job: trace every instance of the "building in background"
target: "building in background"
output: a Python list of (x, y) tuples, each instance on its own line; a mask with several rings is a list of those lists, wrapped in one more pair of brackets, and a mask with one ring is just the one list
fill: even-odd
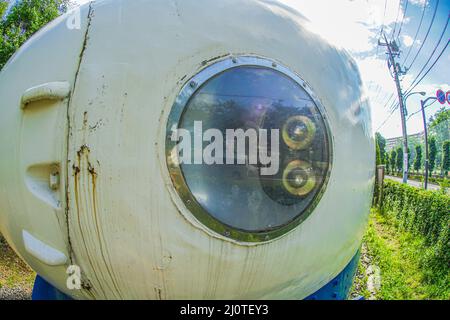
[[(401, 135), (400, 137), (388, 138), (386, 140), (386, 151), (390, 151), (400, 145), (402, 144), (403, 138)], [(408, 136), (408, 141), (413, 141), (416, 143), (424, 144), (424, 132), (418, 132), (420, 133), (409, 135)]]

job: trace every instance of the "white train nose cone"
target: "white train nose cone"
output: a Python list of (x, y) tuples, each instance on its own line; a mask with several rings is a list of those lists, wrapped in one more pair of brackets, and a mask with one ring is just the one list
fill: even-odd
[[(0, 73), (0, 150), (0, 230), (23, 259), (44, 278), (63, 292), (76, 298), (205, 299), (247, 298), (300, 299), (313, 293), (343, 270), (358, 250), (369, 211), (374, 178), (374, 144), (370, 126), (370, 113), (357, 68), (346, 53), (338, 50), (308, 30), (299, 14), (275, 3), (235, 0), (225, 2), (201, 0), (174, 2), (105, 0), (83, 6), (79, 16), (68, 15), (59, 19), (40, 32), (23, 47)], [(192, 165), (182, 163), (172, 137), (172, 127), (202, 146), (191, 150)], [(237, 148), (227, 154), (227, 129), (247, 133), (244, 142), (255, 137), (255, 152), (248, 146), (241, 155)], [(75, 264), (81, 271), (81, 290), (67, 287), (67, 268)], [(222, 157), (211, 151), (214, 137), (223, 137)], [(196, 136), (195, 125), (202, 122), (201, 134)]]

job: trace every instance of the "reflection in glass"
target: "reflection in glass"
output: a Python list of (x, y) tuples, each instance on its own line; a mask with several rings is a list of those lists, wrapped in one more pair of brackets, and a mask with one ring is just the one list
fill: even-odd
[[(236, 229), (251, 232), (259, 232), (272, 230), (285, 225), (302, 215), (316, 197), (324, 182), (328, 170), (330, 158), (329, 143), (324, 120), (314, 102), (303, 88), (290, 78), (278, 71), (263, 67), (249, 66), (240, 66), (223, 72), (210, 79), (195, 92), (186, 106), (178, 127), (194, 133), (194, 122), (201, 121), (203, 132), (209, 129), (218, 129), (225, 138), (227, 129), (243, 129), (268, 130), (279, 129), (279, 171), (273, 175), (261, 175), (261, 164), (235, 164), (231, 165), (221, 164), (180, 164), (185, 181), (196, 200), (209, 214), (222, 223)], [(204, 140), (203, 149), (212, 142)], [(191, 153), (195, 152), (193, 143)], [(223, 158), (227, 154), (224, 149)], [(266, 150), (270, 153), (276, 150)], [(222, 163), (227, 163), (225, 158)]]

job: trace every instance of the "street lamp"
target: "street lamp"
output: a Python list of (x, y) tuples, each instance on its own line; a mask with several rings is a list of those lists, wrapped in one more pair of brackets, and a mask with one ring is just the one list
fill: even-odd
[[(403, 178), (403, 183), (407, 183), (408, 175), (409, 159), (409, 155), (407, 143), (407, 133), (405, 133), (404, 136), (404, 146), (403, 173), (404, 171)], [(411, 96), (416, 94), (420, 94), (420, 95), (424, 96), (427, 94), (424, 92), (409, 92), (403, 99), (404, 110), (401, 110), (403, 114), (407, 115), (407, 113), (406, 100)], [(406, 130), (406, 122), (405, 124), (405, 132)]]
[(404, 99), (405, 103), (406, 103), (407, 98), (408, 98), (413, 95), (418, 94), (422, 95), (420, 96), (425, 96), (426, 94), (427, 93), (422, 91), (420, 92), (411, 92), (406, 95)]

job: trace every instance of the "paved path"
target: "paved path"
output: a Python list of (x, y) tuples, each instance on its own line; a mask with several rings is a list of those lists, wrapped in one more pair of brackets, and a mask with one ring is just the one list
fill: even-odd
[[(417, 181), (413, 180), (408, 180), (408, 185), (419, 188), (422, 188), (422, 182)], [(440, 190), (440, 186), (435, 184), (432, 184), (428, 183), (428, 190)], [(397, 177), (391, 176), (386, 176), (386, 178), (399, 182), (402, 182), (402, 179)]]

